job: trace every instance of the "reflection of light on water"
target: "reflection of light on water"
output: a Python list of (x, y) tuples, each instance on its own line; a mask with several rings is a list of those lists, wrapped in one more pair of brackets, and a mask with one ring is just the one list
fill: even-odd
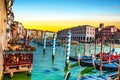
[[(40, 46), (37, 47), (37, 45), (34, 43), (31, 44), (35, 46), (36, 46), (37, 48), (36, 52), (34, 54), (33, 66), (32, 75), (30, 79), (31, 80), (64, 80), (64, 76), (65, 74), (64, 70), (65, 66), (65, 59), (66, 47), (65, 49), (64, 45), (60, 46), (57, 46), (56, 49), (54, 64), (52, 62), (52, 47), (48, 46), (46, 48), (46, 52), (44, 56), (43, 53), (43, 46), (38, 45)], [(71, 74), (69, 80), (77, 80), (78, 78), (78, 74), (86, 67), (75, 66), (71, 68), (70, 67), (70, 72)], [(98, 79), (101, 80), (103, 79), (97, 76), (99, 76), (99, 70), (98, 72), (96, 69), (95, 74), (85, 74), (84, 77), (85, 79), (82, 80), (96, 80), (96, 78), (100, 78)], [(77, 45), (76, 53), (78, 54), (80, 54), (78, 53), (83, 54), (84, 48), (84, 43), (79, 43), (81, 44)], [(75, 55), (75, 51), (74, 46), (71, 46), (71, 55), (75, 56), (73, 55)], [(86, 44), (86, 53), (89, 54), (89, 44)], [(95, 48), (93, 43), (91, 47), (92, 51), (91, 49), (91, 55), (92, 53), (93, 55), (94, 51)], [(105, 46), (105, 52), (109, 52), (109, 46)], [(96, 53), (99, 53), (100, 51), (100, 46), (97, 46), (97, 50)], [(117, 47), (116, 50), (119, 54), (120, 50), (119, 47), (118, 49)], [(70, 65), (75, 63), (76, 62), (71, 62), (70, 60)], [(17, 80), (17, 79), (18, 78), (14, 79)], [(55, 66), (55, 70), (54, 68)], [(23, 80), (22, 78), (21, 80)]]

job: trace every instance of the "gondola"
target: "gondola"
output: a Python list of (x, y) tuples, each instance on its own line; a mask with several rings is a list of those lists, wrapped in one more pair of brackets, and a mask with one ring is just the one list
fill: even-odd
[(92, 58), (90, 59), (80, 59), (80, 65), (86, 67), (93, 67), (93, 59)]
[[(92, 56), (83, 56), (79, 59), (81, 60), (79, 61), (81, 66), (88, 67), (92, 67), (93, 65), (93, 60)], [(75, 57), (71, 57), (71, 55), (69, 59), (72, 61), (78, 61), (78, 57), (77, 56)]]
[[(93, 67), (94, 65), (93, 66), (94, 62), (93, 64), (94, 61), (92, 60), (95, 60), (95, 57), (94, 59), (92, 58), (90, 59), (80, 59), (80, 65), (86, 67)], [(113, 63), (117, 64), (118, 62), (119, 55), (111, 55), (111, 63), (115, 62)], [(103, 65), (104, 63), (107, 64), (109, 63), (109, 55), (104, 56), (106, 55), (104, 55), (102, 58)], [(99, 57), (96, 57), (96, 61), (97, 60), (99, 60)]]
[[(71, 61), (78, 61), (78, 56), (70, 56), (69, 59)], [(88, 59), (92, 59), (92, 57), (90, 56), (82, 56), (81, 59), (87, 60)]]
[[(81, 56), (80, 61), (79, 61), (81, 66), (88, 67), (93, 67), (93, 60), (92, 56)], [(69, 60), (70, 59), (72, 61), (78, 61), (78, 57), (77, 56), (73, 57), (70, 56)], [(96, 60), (97, 58), (98, 60), (99, 56), (100, 53), (96, 55)], [(106, 53), (101, 54), (104, 56), (105, 56)]]
[(78, 57), (76, 56), (70, 56), (69, 59), (71, 61), (78, 61)]
[[(90, 60), (91, 59), (92, 61), (92, 56), (81, 56), (81, 58), (79, 59), (86, 60)], [(78, 56), (70, 56), (69, 59), (71, 61), (78, 61)], [(99, 52), (96, 56), (97, 60), (99, 58), (100, 54)], [(104, 52), (103, 51), (102, 56), (106, 56), (107, 54)]]
[[(102, 64), (102, 70), (105, 71), (117, 71), (118, 69), (118, 60), (112, 60), (110, 64), (108, 61), (103, 61)], [(98, 71), (100, 68), (100, 61), (99, 60), (95, 60), (95, 67)]]

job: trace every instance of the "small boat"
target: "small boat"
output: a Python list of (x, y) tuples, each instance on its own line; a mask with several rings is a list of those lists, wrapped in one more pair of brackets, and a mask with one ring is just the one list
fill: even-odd
[[(86, 67), (93, 67), (93, 60), (92, 56), (82, 56), (80, 59), (80, 65)], [(78, 61), (78, 57), (77, 56), (75, 57), (71, 57), (71, 55), (69, 59), (72, 61)]]
[(86, 67), (93, 67), (93, 59), (92, 58), (90, 59), (80, 59), (80, 65)]
[[(97, 58), (98, 61), (99, 57), (98, 55), (96, 58), (96, 59), (94, 57), (92, 58), (82, 59), (81, 57), (80, 61), (80, 65), (86, 67), (93, 67), (95, 63), (93, 63), (95, 59), (96, 60)], [(110, 59), (111, 63), (114, 62), (117, 64), (118, 63), (119, 55), (111, 55), (111, 61)], [(102, 62), (107, 64), (108, 62), (109, 64), (109, 55), (105, 55), (103, 52)]]
[(76, 56), (71, 56), (70, 55), (69, 60), (74, 61), (78, 61), (78, 57)]
[[(102, 70), (107, 71), (117, 71), (118, 69), (118, 63), (117, 65), (118, 60), (113, 60), (113, 62), (112, 60), (110, 64), (108, 61), (101, 61), (103, 62), (102, 65)], [(98, 71), (100, 68), (100, 61), (99, 60), (95, 60), (95, 67)]]
[[(74, 61), (78, 61), (78, 56), (70, 56), (69, 60)], [(81, 58), (79, 59), (86, 60), (88, 59), (88, 60), (92, 59), (92, 56), (81, 56)], [(106, 56), (108, 54), (104, 52), (103, 51), (102, 56)], [(100, 54), (99, 52), (96, 56), (97, 60), (99, 58)]]
[[(69, 59), (71, 61), (78, 61), (78, 56), (70, 56)], [(90, 56), (82, 56), (81, 59), (87, 60), (88, 59), (92, 59), (92, 57)]]

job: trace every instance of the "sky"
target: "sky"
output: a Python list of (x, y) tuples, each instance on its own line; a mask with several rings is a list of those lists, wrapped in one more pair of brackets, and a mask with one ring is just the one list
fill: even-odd
[(116, 27), (120, 27), (120, 0), (15, 0), (13, 6), (13, 10), (15, 17), (15, 21), (18, 21), (22, 23), (25, 28), (29, 28), (33, 29), (33, 28), (37, 29), (53, 31), (57, 32), (59, 30), (70, 27), (74, 27), (80, 25), (90, 25), (96, 27), (98, 27), (100, 23), (104, 23), (105, 25), (106, 26), (111, 25), (115, 25)]

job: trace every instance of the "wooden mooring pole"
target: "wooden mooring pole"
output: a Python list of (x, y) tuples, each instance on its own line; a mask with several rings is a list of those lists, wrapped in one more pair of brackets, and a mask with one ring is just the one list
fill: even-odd
[(71, 32), (69, 30), (68, 34), (67, 43), (66, 42), (67, 46), (66, 57), (66, 59), (65, 66), (66, 64), (65, 68), (68, 69), (69, 63), (70, 50), (71, 44)]
[(100, 75), (102, 75), (102, 59), (103, 47), (103, 36), (101, 36), (101, 47), (100, 60)]
[(44, 33), (44, 42), (43, 53), (45, 53), (46, 47), (46, 33)]
[(110, 38), (110, 51), (109, 55), (110, 53), (109, 60), (109, 64), (111, 61), (111, 54), (112, 54), (111, 50), (111, 46), (112, 40)]
[(94, 55), (96, 59), (96, 46), (97, 40), (95, 38), (95, 48)]
[(56, 34), (54, 32), (53, 37), (53, 43), (52, 56), (52, 60), (54, 60), (55, 53), (55, 49), (56, 39)]
[(91, 42), (90, 40), (89, 47), (89, 55), (91, 55)]
[(85, 55), (86, 51), (86, 39), (84, 37), (84, 50), (83, 54), (85, 57), (86, 53)]

